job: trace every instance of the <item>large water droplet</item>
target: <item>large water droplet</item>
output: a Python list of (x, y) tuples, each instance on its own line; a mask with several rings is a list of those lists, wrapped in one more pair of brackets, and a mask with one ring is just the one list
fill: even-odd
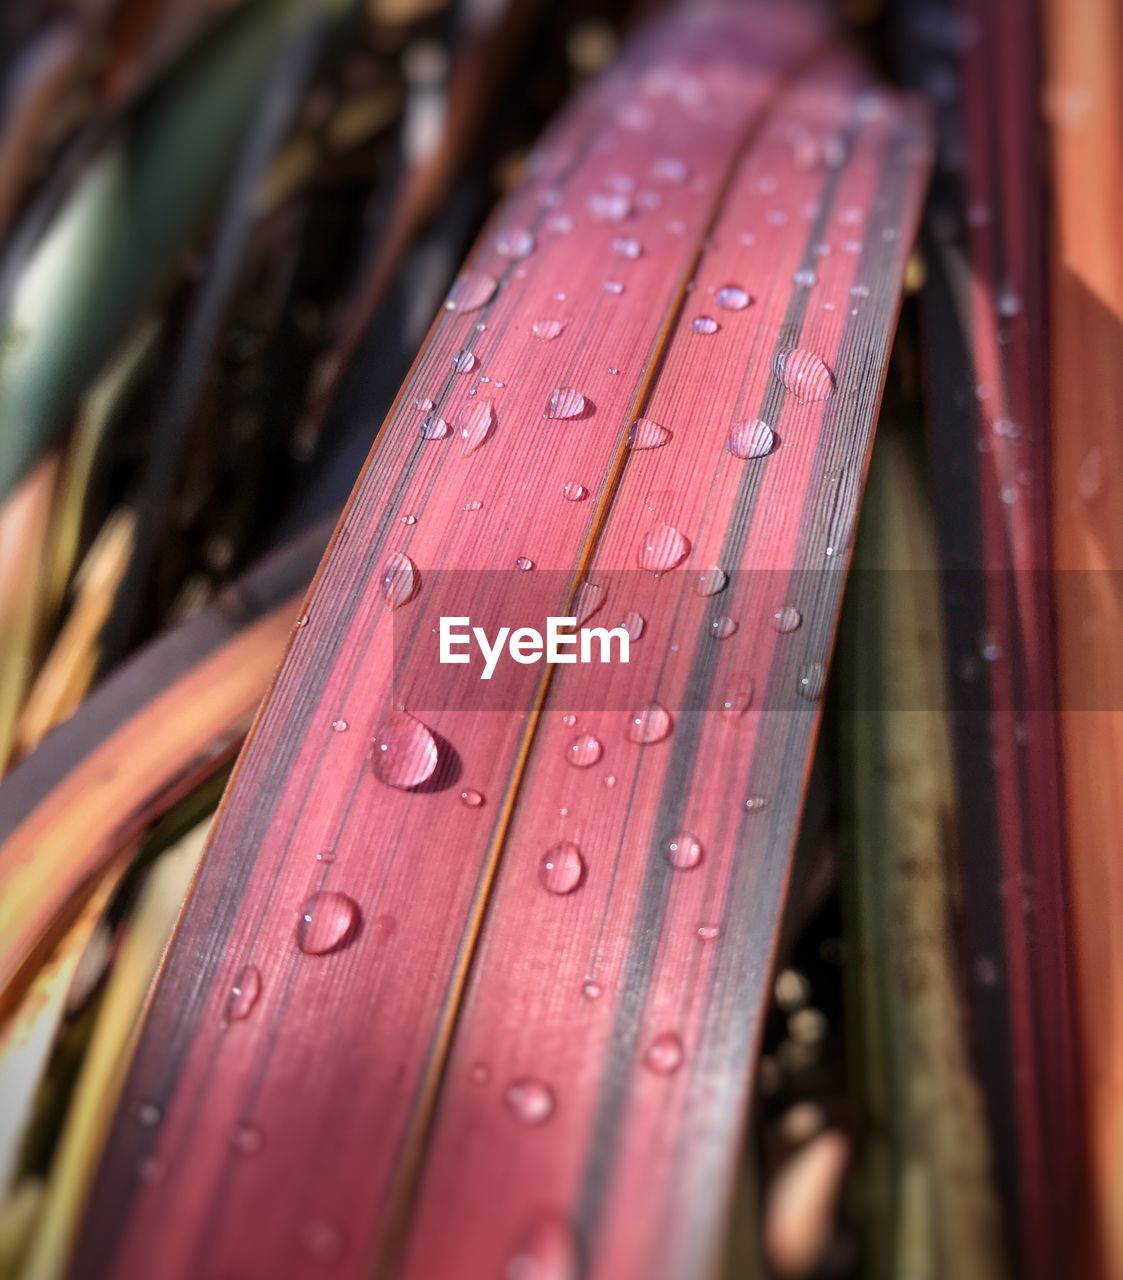
[(488, 400), (477, 400), (464, 407), (458, 417), (457, 426), (465, 454), (471, 453), (482, 445), (489, 435), (495, 424), (495, 414), (492, 402)]
[(751, 296), (747, 291), (738, 285), (732, 284), (726, 284), (717, 289), (714, 296), (716, 304), (726, 310), (740, 311), (748, 307), (752, 301)]
[(564, 329), (564, 322), (557, 319), (541, 319), (533, 322), (531, 327), (533, 334), (541, 340), (548, 341), (557, 338)]
[(539, 869), (539, 877), (542, 884), (549, 892), (560, 895), (565, 895), (573, 892), (581, 885), (585, 874), (585, 863), (578, 846), (571, 842), (562, 842), (551, 847), (543, 857)]
[(642, 744), (651, 744), (662, 740), (669, 736), (672, 728), (672, 719), (670, 714), (661, 704), (654, 702), (633, 712), (629, 721), (627, 733), (629, 740)]
[(483, 273), (470, 271), (460, 275), (454, 283), (445, 304), (447, 310), (461, 312), (469, 312), (480, 309), (490, 301), (497, 287), (495, 278)]
[(587, 491), (584, 485), (575, 481), (569, 481), (564, 484), (562, 489), (563, 495), (568, 501), (574, 502), (581, 501), (586, 495)]
[(567, 748), (567, 758), (570, 764), (580, 768), (586, 768), (595, 765), (602, 758), (603, 750), (602, 744), (596, 736), (590, 733), (580, 735), (571, 741)]
[(689, 870), (698, 866), (703, 859), (703, 847), (696, 837), (691, 834), (683, 832), (673, 835), (665, 847), (665, 856), (672, 867), (679, 870)]
[(712, 317), (707, 315), (700, 315), (693, 318), (691, 326), (694, 332), (705, 335), (711, 335), (717, 332), (719, 328), (718, 322)]
[(552, 419), (567, 419), (579, 416), (585, 409), (585, 399), (582, 393), (574, 388), (566, 387), (556, 387), (551, 394), (546, 406), (545, 417)]
[(581, 1263), (580, 1252), (574, 1232), (566, 1219), (559, 1214), (547, 1213), (538, 1217), (522, 1235), (504, 1267), (502, 1280), (581, 1280)]
[(834, 389), (833, 375), (823, 360), (817, 355), (803, 348), (792, 348), (779, 353), (774, 360), (774, 371), (781, 382), (802, 404), (825, 400)]
[(730, 452), (740, 459), (758, 458), (769, 454), (775, 446), (774, 433), (767, 423), (759, 419), (734, 423), (731, 427), (727, 446)]
[(631, 448), (635, 450), (640, 450), (656, 448), (665, 444), (671, 435), (669, 430), (649, 418), (638, 418), (633, 423), (630, 429), (628, 441)]
[(661, 523), (646, 534), (640, 544), (638, 555), (640, 567), (651, 572), (660, 573), (670, 570), (682, 561), (689, 552), (689, 542), (675, 527)]
[(799, 675), (798, 692), (804, 698), (810, 701), (816, 701), (820, 699), (825, 688), (826, 678), (824, 667), (821, 663), (816, 662), (808, 664), (802, 668)]
[(777, 609), (772, 616), (772, 625), (776, 631), (785, 634), (792, 633), (802, 625), (802, 616), (798, 609), (791, 605), (786, 605)]
[(501, 255), (509, 258), (518, 259), (528, 256), (535, 249), (535, 241), (532, 231), (520, 228), (514, 228), (501, 231), (496, 238), (496, 249)]
[(719, 593), (725, 588), (728, 579), (724, 570), (718, 566), (711, 566), (700, 571), (695, 580), (695, 588), (698, 594), (704, 597), (710, 597)]
[(233, 983), (224, 1008), (223, 1018), (225, 1022), (234, 1022), (246, 1019), (258, 1001), (262, 987), (262, 979), (259, 969), (253, 965), (247, 965), (240, 970)]
[(642, 247), (640, 241), (633, 236), (618, 237), (613, 241), (612, 248), (617, 255), (630, 260), (636, 260), (642, 255)]
[(311, 955), (323, 955), (345, 946), (355, 935), (360, 924), (361, 914), (357, 903), (347, 895), (327, 890), (314, 893), (302, 906), (297, 928), (297, 941), (301, 951)]
[(684, 1049), (680, 1038), (675, 1032), (665, 1032), (656, 1037), (649, 1046), (644, 1058), (645, 1066), (654, 1073), (661, 1075), (670, 1075), (677, 1071), (684, 1061)]
[(438, 749), (433, 735), (423, 723), (405, 712), (396, 710), (391, 712), (378, 728), (373, 736), (371, 758), (373, 770), (378, 778), (387, 785), (401, 789), (408, 789), (421, 785), (433, 775), (438, 762)]
[(506, 1104), (516, 1119), (525, 1124), (532, 1125), (541, 1124), (550, 1118), (555, 1108), (555, 1099), (552, 1089), (541, 1081), (526, 1078), (515, 1081), (509, 1085), (505, 1093)]
[(389, 557), (383, 567), (381, 584), (383, 597), (390, 608), (394, 609), (407, 602), (413, 595), (417, 586), (417, 577), (414, 564), (404, 552), (396, 552)]

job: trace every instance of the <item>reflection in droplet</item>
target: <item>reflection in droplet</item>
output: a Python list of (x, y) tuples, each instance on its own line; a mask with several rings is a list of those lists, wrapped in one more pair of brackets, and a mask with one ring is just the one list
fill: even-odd
[(602, 287), (604, 291), (612, 295), (617, 296), (622, 295), (625, 291), (624, 284), (620, 281), (614, 279), (610, 279), (605, 281)]
[(323, 955), (345, 946), (355, 936), (362, 916), (357, 903), (347, 895), (325, 889), (310, 896), (301, 909), (297, 929), (297, 942), (302, 952), (311, 955)]
[(643, 536), (638, 553), (638, 560), (641, 568), (656, 573), (661, 573), (672, 569), (684, 559), (689, 550), (689, 543), (679, 530), (667, 524), (660, 524)]
[(824, 361), (817, 355), (803, 348), (793, 348), (781, 352), (775, 357), (774, 368), (776, 375), (786, 388), (802, 403), (825, 400), (835, 388), (833, 376)]
[(445, 302), (446, 309), (459, 312), (469, 312), (480, 309), (490, 301), (497, 287), (495, 278), (483, 273), (470, 271), (460, 275), (454, 283)]
[(262, 987), (262, 979), (259, 969), (253, 965), (247, 965), (240, 970), (231, 987), (224, 1009), (223, 1018), (225, 1022), (234, 1022), (243, 1020), (248, 1016), (258, 1001)]
[(579, 768), (586, 768), (595, 765), (602, 758), (603, 752), (602, 744), (596, 736), (590, 733), (585, 733), (572, 740), (567, 748), (567, 758), (572, 765)]
[(479, 448), (489, 436), (495, 424), (495, 413), (492, 401), (480, 399), (465, 406), (457, 418), (457, 427), (462, 443), (464, 453), (468, 454)]
[(585, 873), (585, 863), (578, 846), (571, 842), (562, 842), (551, 847), (543, 857), (539, 869), (539, 878), (542, 884), (549, 892), (559, 895), (566, 895), (576, 890), (582, 883)]
[(414, 565), (409, 556), (402, 552), (391, 554), (383, 566), (381, 583), (382, 595), (389, 608), (395, 609), (407, 602), (414, 594), (417, 584), (417, 578)]
[(401, 789), (409, 789), (421, 785), (433, 775), (438, 762), (438, 749), (433, 735), (423, 723), (404, 711), (393, 710), (373, 734), (371, 760), (374, 773), (384, 784)]
[(674, 834), (667, 842), (664, 852), (671, 866), (679, 870), (689, 870), (698, 866), (703, 859), (703, 847), (696, 837), (686, 832)]
[(335, 718), (332, 722), (331, 726), (333, 731), (337, 733), (342, 733), (347, 731), (349, 727), (348, 720), (341, 718)]
[(546, 405), (545, 416), (551, 419), (568, 419), (581, 415), (585, 409), (585, 398), (581, 392), (573, 388), (567, 387), (558, 387), (553, 390)]
[(465, 373), (470, 372), (475, 368), (477, 362), (476, 357), (470, 350), (465, 349), (455, 352), (451, 360), (452, 367), (455, 372)]
[(684, 1061), (684, 1049), (680, 1038), (675, 1032), (667, 1032), (659, 1035), (653, 1040), (644, 1056), (645, 1067), (659, 1075), (670, 1075), (677, 1071)]
[(509, 1085), (505, 1093), (505, 1101), (510, 1111), (520, 1122), (530, 1125), (541, 1124), (550, 1118), (555, 1108), (555, 1099), (552, 1089), (541, 1081), (525, 1078), (516, 1081)]
[(668, 737), (672, 729), (672, 719), (670, 713), (660, 703), (654, 702), (633, 712), (629, 720), (627, 735), (630, 741), (642, 744), (650, 744), (661, 741)]
[(638, 418), (633, 423), (629, 432), (628, 443), (633, 450), (640, 450), (656, 448), (666, 443), (671, 434), (669, 430), (650, 419), (644, 418)]

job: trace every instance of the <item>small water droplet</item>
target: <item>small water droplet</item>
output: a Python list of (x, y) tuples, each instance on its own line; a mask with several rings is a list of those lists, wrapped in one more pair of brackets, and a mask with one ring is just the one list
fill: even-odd
[(491, 1076), (491, 1072), (486, 1063), (481, 1062), (477, 1062), (470, 1067), (469, 1077), (472, 1083), (478, 1086), (483, 1086), (490, 1082)]
[(821, 663), (815, 662), (807, 665), (802, 668), (799, 675), (798, 691), (800, 696), (810, 701), (816, 701), (820, 699), (824, 691), (826, 680), (824, 668)]
[(159, 1124), (162, 1118), (162, 1110), (157, 1104), (149, 1101), (142, 1101), (136, 1105), (134, 1113), (138, 1123), (147, 1128), (154, 1128)]
[(638, 555), (640, 567), (651, 572), (661, 573), (672, 569), (684, 559), (689, 551), (689, 543), (679, 530), (667, 524), (660, 524), (646, 534), (640, 544)]
[(347, 895), (335, 891), (325, 890), (310, 895), (301, 909), (297, 930), (297, 942), (302, 952), (311, 955), (324, 955), (345, 946), (355, 935), (360, 924), (361, 914), (357, 903)]
[(656, 1037), (652, 1042), (645, 1055), (644, 1062), (648, 1069), (659, 1075), (671, 1075), (679, 1069), (684, 1059), (684, 1049), (680, 1038), (675, 1032), (665, 1032)]
[(798, 286), (808, 288), (814, 286), (817, 282), (817, 275), (814, 270), (807, 268), (799, 268), (793, 275), (793, 282)]
[(695, 589), (700, 596), (709, 597), (717, 594), (723, 590), (727, 584), (728, 578), (724, 570), (718, 566), (711, 566), (700, 571), (695, 580)]
[(457, 419), (457, 428), (461, 439), (464, 454), (468, 454), (479, 448), (489, 436), (495, 424), (496, 419), (492, 401), (480, 399), (463, 408)]
[(477, 362), (475, 354), (469, 350), (464, 349), (456, 352), (453, 356), (451, 362), (452, 367), (455, 372), (464, 373), (471, 372), (475, 367)]
[(480, 510), (482, 507), (482, 502), (476, 499), (466, 500), (463, 506), (463, 510), (471, 512)]
[(633, 422), (629, 432), (628, 443), (633, 450), (641, 450), (657, 448), (665, 444), (671, 437), (670, 431), (664, 427), (650, 419), (644, 418), (638, 418)]
[(559, 895), (566, 895), (575, 891), (582, 883), (585, 873), (585, 863), (578, 846), (571, 842), (562, 842), (551, 847), (542, 858), (539, 869), (539, 880), (549, 892)]
[(567, 746), (567, 758), (570, 764), (580, 768), (590, 767), (598, 763), (603, 754), (603, 748), (599, 739), (591, 733), (586, 733), (578, 736)]
[(596, 192), (589, 195), (586, 201), (586, 208), (593, 220), (614, 223), (623, 222), (632, 213), (632, 202), (627, 194), (617, 192), (613, 193)]
[(484, 797), (480, 791), (473, 789), (465, 789), (460, 792), (460, 801), (465, 807), (474, 809), (481, 807), (484, 803)]
[(726, 615), (721, 615), (712, 619), (710, 626), (710, 632), (717, 639), (726, 639), (735, 632), (737, 625), (733, 619)]
[(850, 287), (849, 292), (851, 296), (859, 298), (867, 298), (871, 294), (868, 285), (861, 283), (856, 283)]
[(237, 1152), (243, 1155), (254, 1155), (261, 1151), (264, 1145), (264, 1135), (260, 1129), (250, 1123), (241, 1123), (235, 1126), (231, 1134), (231, 1144)]
[(508, 1258), (503, 1269), (501, 1280), (580, 1280), (582, 1268), (579, 1248), (573, 1229), (562, 1215), (552, 1212), (540, 1214), (521, 1235), (512, 1254)]
[(706, 942), (715, 940), (719, 938), (722, 930), (718, 924), (702, 924), (696, 929), (696, 934), (699, 939)]
[(719, 328), (718, 322), (713, 317), (706, 315), (698, 315), (692, 321), (692, 328), (694, 332), (705, 335), (711, 335), (717, 332)]
[(770, 426), (760, 418), (735, 423), (731, 426), (727, 446), (728, 450), (737, 457), (743, 459), (751, 459), (765, 456), (771, 452), (775, 445), (775, 436)]
[(568, 501), (575, 502), (583, 500), (586, 495), (587, 491), (584, 485), (575, 481), (569, 481), (564, 484), (562, 489), (563, 495)]
[(561, 386), (553, 390), (546, 405), (545, 416), (550, 419), (569, 419), (581, 415), (585, 409), (585, 398), (581, 392), (573, 388)]
[(480, 309), (490, 301), (497, 287), (497, 281), (492, 277), (484, 273), (469, 271), (460, 275), (454, 283), (445, 303), (446, 310), (460, 312), (469, 312)]
[(1017, 291), (1010, 285), (1004, 285), (998, 291), (996, 298), (996, 309), (999, 315), (1005, 318), (1012, 318), (1017, 316), (1022, 308), (1021, 298)]
[(611, 279), (605, 281), (603, 285), (603, 290), (611, 295), (618, 296), (623, 294), (625, 290), (624, 284), (617, 280)]
[(605, 787), (610, 789), (616, 786), (617, 780), (616, 775), (608, 774), (603, 781)]
[(563, 211), (550, 216), (546, 223), (547, 229), (558, 234), (566, 234), (572, 231), (574, 223), (571, 215)]
[(577, 716), (573, 713), (567, 712), (562, 717), (562, 723), (568, 727), (573, 727), (577, 722)]
[(322, 1265), (331, 1265), (339, 1262), (346, 1252), (346, 1238), (342, 1229), (337, 1225), (324, 1219), (315, 1218), (304, 1223), (300, 1231), (300, 1239), (303, 1250), (310, 1259)]
[(672, 867), (679, 870), (689, 870), (698, 866), (703, 859), (703, 847), (696, 837), (684, 832), (673, 835), (664, 848), (665, 856)]
[(450, 429), (449, 425), (444, 418), (435, 413), (425, 416), (420, 425), (420, 434), (424, 439), (437, 440), (447, 438)]
[(803, 404), (825, 400), (835, 388), (833, 376), (824, 361), (817, 355), (803, 348), (793, 348), (781, 352), (775, 357), (774, 370), (781, 383)]
[(401, 523), (408, 526), (414, 526), (417, 522), (417, 517), (412, 514), (406, 514), (401, 517)]
[(621, 620), (620, 625), (624, 627), (632, 641), (636, 641), (642, 637), (646, 626), (646, 622), (643, 616), (636, 611), (628, 611)]
[(518, 570), (523, 571), (528, 571), (534, 569), (534, 561), (527, 557), (518, 557), (515, 563)]
[(775, 630), (783, 634), (791, 633), (799, 628), (802, 622), (802, 616), (797, 608), (790, 605), (785, 605), (777, 609), (772, 616), (772, 624)]
[(586, 980), (582, 986), (582, 993), (585, 998), (591, 1000), (598, 1000), (603, 994), (603, 988), (601, 984), (592, 980)]
[(391, 712), (375, 732), (372, 741), (371, 762), (376, 776), (387, 785), (400, 789), (409, 789), (424, 783), (433, 775), (438, 763), (438, 749), (433, 735), (423, 723), (405, 712), (396, 710)]
[(420, 397), (414, 399), (414, 407), (421, 412), (426, 413), (432, 410), (434, 406), (433, 399), (426, 397)]
[(721, 285), (715, 292), (714, 298), (717, 305), (727, 310), (738, 311), (747, 308), (752, 300), (750, 294), (739, 285), (731, 284)]
[(502, 256), (514, 259), (520, 259), (532, 253), (535, 247), (535, 239), (531, 231), (520, 228), (503, 230), (496, 237), (496, 249)]
[(348, 722), (342, 718), (337, 718), (333, 721), (331, 726), (334, 732), (339, 733), (346, 732), (349, 727)]
[(683, 160), (670, 154), (659, 158), (653, 163), (652, 170), (653, 176), (658, 180), (677, 185), (685, 183), (689, 175), (689, 168)]
[(563, 321), (556, 319), (541, 319), (533, 322), (531, 327), (534, 335), (544, 341), (553, 340), (561, 334), (565, 326)]
[(629, 721), (627, 735), (630, 741), (642, 744), (652, 744), (663, 740), (668, 737), (672, 729), (672, 719), (670, 714), (661, 704), (654, 702), (633, 712)]
[(409, 556), (402, 552), (398, 552), (391, 555), (384, 564), (382, 572), (381, 587), (383, 597), (390, 609), (396, 609), (411, 599), (417, 588), (417, 577), (414, 565)]
[(721, 707), (721, 713), (724, 719), (731, 720), (738, 719), (747, 712), (752, 703), (755, 686), (752, 677), (746, 674), (741, 674), (733, 677), (723, 696)]
[(535, 1125), (543, 1123), (551, 1117), (555, 1108), (555, 1098), (552, 1089), (541, 1081), (527, 1078), (515, 1081), (509, 1085), (505, 1093), (505, 1101), (512, 1114), (521, 1122), (528, 1125)]
[(617, 255), (630, 260), (637, 260), (642, 255), (642, 246), (638, 239), (631, 237), (617, 237), (612, 244), (613, 250)]
[(744, 803), (744, 809), (748, 812), (753, 813), (762, 811), (767, 805), (767, 798), (759, 794), (755, 794), (748, 797)]
[(225, 1022), (241, 1021), (247, 1017), (255, 1006), (261, 993), (262, 981), (259, 969), (253, 965), (247, 965), (240, 970), (233, 983), (225, 1005), (223, 1017)]

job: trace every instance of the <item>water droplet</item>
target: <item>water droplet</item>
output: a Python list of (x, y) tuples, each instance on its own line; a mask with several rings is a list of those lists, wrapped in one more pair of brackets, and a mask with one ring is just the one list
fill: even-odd
[(617, 192), (611, 193), (597, 192), (589, 195), (586, 201), (586, 208), (593, 220), (615, 223), (623, 222), (632, 213), (632, 202), (627, 194)]
[(804, 348), (793, 348), (779, 353), (775, 358), (774, 371), (787, 390), (794, 394), (802, 404), (824, 400), (831, 394), (834, 387), (833, 376), (824, 361), (818, 356)]
[(581, 415), (585, 409), (585, 398), (581, 392), (573, 388), (561, 386), (553, 390), (546, 405), (545, 416), (550, 419), (569, 419)]
[(573, 727), (577, 722), (577, 716), (573, 713), (566, 712), (562, 717), (562, 723), (568, 727)]
[(408, 526), (414, 526), (417, 522), (417, 517), (412, 514), (406, 514), (401, 517), (401, 523)]
[(463, 510), (471, 512), (480, 510), (482, 507), (482, 501), (475, 499), (471, 499), (464, 502)]
[(522, 1234), (514, 1251), (506, 1261), (501, 1280), (580, 1280), (582, 1267), (579, 1247), (572, 1228), (562, 1215), (551, 1212), (540, 1215)]
[(790, 605), (785, 605), (777, 609), (772, 616), (772, 624), (775, 630), (783, 634), (791, 633), (800, 627), (803, 618), (798, 609)]
[(394, 710), (390, 713), (376, 731), (372, 740), (372, 766), (377, 777), (387, 785), (401, 789), (409, 789), (424, 783), (434, 774), (438, 761), (438, 750), (434, 737), (423, 723), (403, 711)]
[(738, 458), (747, 459), (763, 457), (770, 453), (775, 445), (775, 436), (769, 425), (759, 418), (735, 423), (731, 426), (727, 446), (728, 450)]
[(223, 1017), (225, 1022), (241, 1021), (248, 1016), (258, 1001), (262, 986), (260, 970), (255, 965), (247, 965), (240, 970), (233, 983), (225, 1005)]
[(643, 616), (636, 611), (628, 611), (621, 620), (620, 625), (624, 627), (632, 641), (636, 641), (642, 637), (646, 626), (646, 622)]
[(582, 883), (585, 873), (585, 863), (578, 846), (571, 842), (562, 842), (550, 848), (543, 857), (539, 869), (539, 880), (549, 892), (559, 895), (566, 895), (575, 891)]
[(497, 283), (494, 278), (483, 273), (469, 271), (460, 275), (454, 283), (445, 304), (447, 310), (461, 312), (469, 312), (480, 309), (490, 301), (497, 287)]
[(707, 315), (698, 315), (692, 321), (692, 328), (694, 332), (705, 335), (711, 335), (717, 332), (719, 328), (718, 322), (714, 318)]
[(823, 664), (815, 662), (807, 665), (800, 670), (798, 689), (800, 696), (810, 701), (816, 701), (820, 699), (825, 688), (826, 678)]
[(651, 572), (660, 573), (670, 570), (682, 561), (689, 552), (689, 542), (675, 527), (665, 524), (660, 524), (648, 532), (641, 542), (638, 554), (640, 567)]
[(502, 256), (514, 259), (520, 259), (532, 253), (535, 247), (535, 239), (532, 232), (526, 229), (516, 228), (501, 231), (496, 238), (496, 249)]
[(604, 292), (617, 296), (622, 295), (625, 290), (624, 284), (617, 280), (611, 279), (605, 281), (603, 285)]
[(302, 952), (311, 955), (323, 955), (345, 946), (355, 935), (360, 924), (361, 914), (357, 903), (347, 895), (325, 889), (310, 896), (301, 909), (297, 930), (297, 942)]
[(744, 809), (748, 812), (752, 813), (762, 811), (767, 805), (767, 798), (759, 794), (755, 794), (748, 797), (744, 803)]
[(408, 601), (416, 591), (417, 577), (414, 564), (405, 553), (399, 552), (391, 555), (384, 564), (382, 572), (381, 588), (383, 596), (389, 608), (395, 609)]
[(264, 1135), (260, 1129), (250, 1123), (242, 1123), (235, 1126), (231, 1134), (231, 1144), (237, 1152), (243, 1155), (254, 1155), (261, 1151), (264, 1145)]
[(712, 619), (710, 626), (710, 632), (717, 639), (726, 639), (735, 632), (737, 625), (733, 619), (726, 615), (721, 615)]
[(604, 587), (593, 582), (585, 581), (579, 585), (574, 595), (573, 614), (577, 621), (577, 627), (581, 626), (602, 606), (604, 599)]
[(457, 418), (457, 426), (465, 454), (473, 452), (485, 442), (493, 428), (496, 420), (493, 404), (488, 400), (477, 400), (463, 409)]
[(547, 221), (547, 228), (551, 231), (558, 234), (565, 234), (570, 232), (574, 226), (572, 216), (564, 212), (559, 212), (551, 216)]
[(516, 568), (521, 571), (528, 571), (534, 569), (534, 561), (527, 557), (519, 557), (516, 561)]
[(870, 296), (870, 290), (868, 285), (861, 283), (856, 283), (850, 287), (849, 292), (851, 296), (859, 298), (865, 298)]
[(633, 422), (629, 432), (628, 443), (633, 450), (640, 450), (656, 448), (665, 444), (670, 438), (671, 434), (669, 430), (652, 420), (645, 418), (638, 418)]
[(603, 994), (603, 988), (601, 984), (592, 980), (586, 980), (582, 986), (582, 993), (585, 998), (591, 1000), (598, 1000)]
[(670, 714), (661, 704), (655, 702), (633, 712), (630, 718), (627, 733), (630, 741), (642, 744), (650, 744), (661, 741), (668, 737), (672, 728), (672, 719)]
[(590, 733), (585, 733), (575, 738), (567, 747), (567, 758), (570, 764), (580, 768), (590, 767), (598, 763), (603, 754), (602, 744), (596, 736)]
[(307, 626), (309, 619), (307, 614), (301, 614), (297, 619), (295, 624), (297, 628), (303, 628)]
[(331, 726), (334, 732), (339, 733), (346, 732), (349, 727), (348, 722), (342, 718), (337, 718), (333, 721)]
[(425, 397), (420, 397), (414, 399), (414, 407), (425, 414), (433, 409), (434, 403), (431, 398)]
[(478, 1086), (486, 1085), (491, 1080), (491, 1072), (486, 1063), (479, 1062), (472, 1065), (469, 1073), (469, 1077), (472, 1083)]
[(316, 1218), (303, 1223), (300, 1233), (301, 1245), (307, 1256), (314, 1261), (323, 1265), (329, 1265), (339, 1262), (346, 1252), (346, 1238), (342, 1229), (335, 1224), (326, 1220)]
[(159, 1124), (162, 1118), (162, 1111), (158, 1104), (149, 1101), (142, 1101), (135, 1106), (134, 1114), (139, 1124), (146, 1128), (154, 1128)]
[(445, 419), (437, 414), (429, 414), (422, 421), (420, 425), (420, 433), (423, 438), (431, 440), (444, 439), (449, 433), (449, 425)]
[(551, 1117), (555, 1108), (555, 1098), (552, 1089), (540, 1081), (527, 1078), (518, 1080), (509, 1085), (505, 1093), (506, 1104), (516, 1119), (525, 1124), (534, 1125), (543, 1123)]
[(652, 1042), (645, 1055), (644, 1062), (648, 1069), (659, 1075), (670, 1075), (677, 1071), (684, 1061), (684, 1049), (680, 1038), (675, 1032), (665, 1032), (656, 1037)]
[(471, 372), (475, 367), (477, 362), (474, 353), (466, 349), (457, 351), (453, 356), (451, 362), (454, 372), (464, 373)]
[(569, 481), (564, 484), (562, 489), (563, 495), (568, 501), (575, 502), (583, 500), (586, 495), (587, 491), (584, 485), (575, 481)]
[(470, 789), (465, 789), (460, 792), (460, 801), (466, 807), (474, 809), (481, 807), (484, 803), (484, 796), (478, 790)]
[(721, 929), (719, 925), (715, 924), (704, 924), (699, 926), (696, 931), (697, 937), (703, 941), (714, 941), (720, 937)]
[(617, 780), (616, 775), (608, 774), (603, 781), (605, 787), (610, 789), (616, 786)]
[(712, 566), (699, 571), (695, 581), (695, 588), (697, 593), (704, 597), (710, 597), (717, 594), (723, 590), (727, 584), (728, 579), (724, 570), (718, 566)]
[(672, 836), (665, 846), (665, 855), (671, 866), (680, 870), (689, 870), (698, 866), (703, 859), (703, 847), (696, 837), (691, 834), (683, 832)]
[(642, 246), (639, 240), (633, 237), (617, 237), (613, 242), (612, 246), (613, 250), (617, 255), (630, 260), (637, 260), (642, 255)]
[(727, 310), (739, 311), (748, 307), (752, 300), (750, 294), (739, 285), (727, 284), (718, 288), (715, 292), (714, 298), (717, 305)]
[(752, 677), (746, 674), (741, 674), (733, 677), (723, 696), (721, 707), (721, 715), (728, 720), (738, 719), (746, 713), (752, 703), (755, 687)]
[(563, 321), (556, 319), (540, 319), (532, 323), (532, 332), (538, 338), (545, 341), (553, 340), (561, 334), (565, 326)]
[(817, 275), (814, 270), (807, 268), (799, 268), (793, 275), (793, 282), (798, 286), (808, 288), (814, 286), (817, 282)]
[(652, 173), (656, 179), (676, 185), (685, 183), (689, 175), (689, 169), (685, 162), (677, 157), (669, 155), (657, 158), (652, 167)]

